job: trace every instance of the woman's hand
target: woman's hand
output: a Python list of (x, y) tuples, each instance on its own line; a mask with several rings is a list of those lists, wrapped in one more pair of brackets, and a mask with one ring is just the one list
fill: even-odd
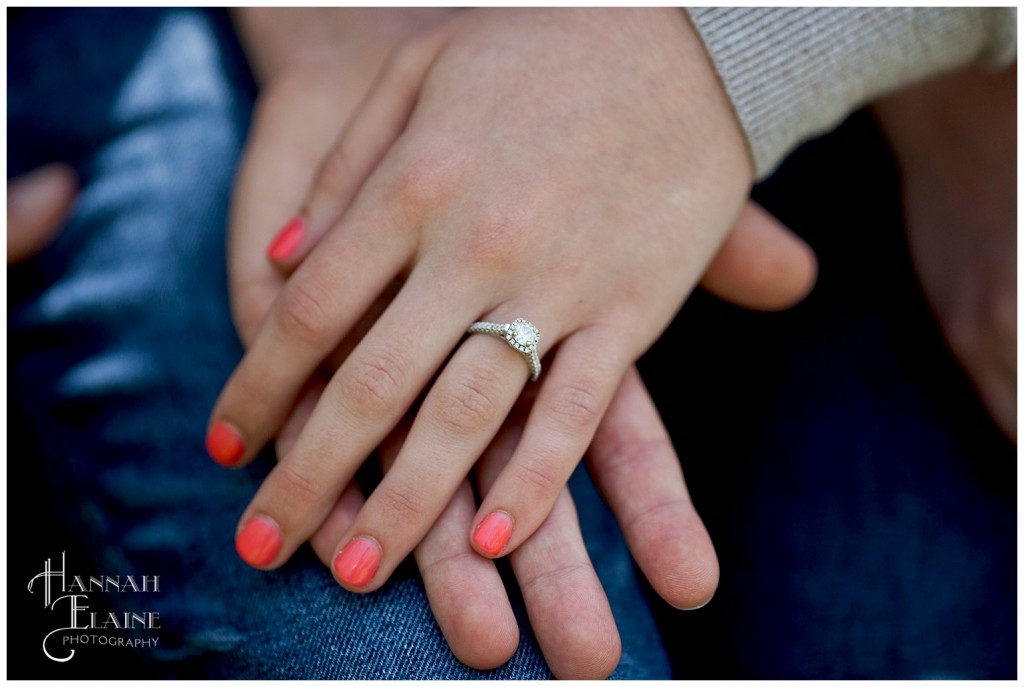
[[(369, 52), (348, 51), (330, 56), (327, 50), (315, 50), (319, 62), (297, 55), (298, 62), (284, 63), (287, 51), (272, 60), (263, 54), (253, 61), (264, 85), (246, 153), (236, 183), (229, 245), (231, 301), (240, 336), (248, 345), (283, 284), (284, 274), (266, 258), (266, 248), (279, 217), (285, 217), (302, 199), (311, 182), (316, 164), (337, 135), (337, 122), (345, 120), (372, 83), (374, 61), (381, 66), (380, 39)], [(579, 526), (572, 516), (571, 498), (566, 494), (545, 528), (510, 563), (526, 588), (523, 599), (552, 672), (561, 677), (601, 677), (613, 670), (618, 658), (618, 635), (603, 592), (583, 547)], [(416, 551), (427, 594), (439, 625), (457, 659), (477, 669), (493, 669), (507, 661), (519, 645), (518, 626), (501, 579), (493, 563), (473, 554), (461, 534), (468, 525), (476, 505), (467, 482)], [(351, 525), (364, 499), (355, 482), (349, 484), (309, 543), (328, 567), (337, 537)], [(293, 28), (306, 10), (287, 10), (284, 17), (268, 16), (265, 9), (257, 19), (239, 16), (247, 42), (262, 49), (294, 42), (272, 34), (274, 26)], [(389, 10), (370, 11), (337, 10), (314, 17), (320, 32), (332, 21), (358, 32), (363, 40), (379, 29)], [(310, 385), (277, 439), (278, 455), (286, 455), (319, 396), (316, 383)], [(663, 464), (671, 467), (676, 459), (670, 444), (664, 442), (637, 461), (656, 469)], [(650, 431), (646, 425), (632, 422), (616, 433), (618, 447), (629, 448), (629, 431)], [(401, 432), (394, 432), (380, 451), (387, 466), (401, 441)], [(249, 557), (262, 554), (259, 540), (240, 541), (240, 552)], [(551, 595), (578, 597), (580, 602), (574, 609), (550, 602)], [(487, 453), (491, 464), (503, 459), (499, 443)], [(552, 576), (570, 563), (579, 565), (570, 575)], [(532, 579), (549, 579), (549, 585), (525, 585)], [(259, 25), (259, 40), (243, 27)], [(572, 636), (558, 630), (566, 626), (580, 627)], [(709, 548), (705, 555), (714, 563), (714, 552)]]
[[(312, 179), (312, 170), (362, 91), (359, 84), (371, 70), (348, 54), (297, 69), (278, 69), (262, 98), (240, 174), (233, 206), (231, 257), (232, 303), (242, 339), (249, 343), (283, 282), (282, 273), (266, 261), (264, 250), (278, 219), (297, 206)], [(687, 497), (674, 451), (638, 376), (629, 372), (606, 415), (590, 455), (591, 469), (622, 523), (632, 549), (655, 588), (676, 605), (703, 601), (714, 591), (717, 569), (713, 550)], [(541, 529), (510, 558), (513, 569), (523, 588), (528, 612), (550, 667), (560, 677), (593, 677), (609, 673), (617, 661), (618, 636), (602, 591), (587, 558), (567, 492)], [(501, 665), (515, 649), (519, 635), (501, 582), (492, 563), (472, 555), (465, 533), (475, 506), (468, 484), (462, 487), (416, 552), (436, 617), (454, 653), (465, 663), (482, 669)], [(754, 206), (745, 212), (704, 279), (708, 289), (748, 306), (769, 309), (785, 307), (803, 296), (813, 280), (814, 260), (806, 247)], [(349, 486), (310, 543), (327, 564), (338, 539), (351, 525), (363, 501), (357, 487)], [(486, 452), (479, 469), (484, 493), (513, 449), (534, 394), (528, 392), (518, 403), (516, 412)], [(285, 456), (318, 398), (314, 382), (278, 436), (278, 453)], [(396, 431), (381, 448), (387, 465), (393, 459), (402, 434)], [(664, 539), (667, 526), (692, 531), (694, 536)], [(565, 597), (579, 600), (571, 609), (557, 601)], [(379, 313), (387, 304), (386, 299), (371, 310)], [(544, 586), (530, 583), (533, 579), (546, 579)], [(676, 504), (667, 509), (667, 496)]]
[[(398, 274), (408, 274), (403, 288), (333, 377), (293, 449), (271, 473), (242, 519), (257, 517), (277, 528), (281, 546), (267, 565), (278, 565), (319, 527), (362, 460), (387, 436), (448, 357), (470, 322), (529, 316), (542, 330), (541, 354), (559, 344), (515, 453), (492, 487), (475, 521), (474, 546), (488, 557), (512, 551), (541, 525), (587, 446), (626, 369), (660, 332), (709, 262), (738, 211), (752, 174), (740, 131), (697, 38), (679, 11), (484, 11), (466, 13), (400, 50), (322, 168), (305, 208), (311, 237), (338, 223), (290, 279), (214, 409), (214, 432), (231, 432), (239, 441), (241, 463), (278, 431), (306, 381)], [(494, 436), (522, 390), (527, 368), (517, 354), (488, 337), (471, 337), (455, 352), (428, 393), (394, 465), (337, 546), (333, 567), (339, 581), (353, 591), (375, 589), (426, 534)]]

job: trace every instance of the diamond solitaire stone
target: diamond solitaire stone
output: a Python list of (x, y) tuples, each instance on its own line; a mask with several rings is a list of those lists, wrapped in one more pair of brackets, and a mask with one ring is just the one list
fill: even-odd
[(536, 381), (541, 371), (541, 364), (537, 348), (540, 336), (539, 330), (531, 323), (521, 317), (508, 324), (504, 324), (482, 321), (473, 323), (466, 332), (470, 334), (485, 334), (503, 339), (512, 347), (523, 354), (530, 369), (530, 377), (532, 381)]
[(539, 332), (536, 327), (526, 320), (522, 319), (516, 319), (510, 326), (510, 342), (515, 346), (521, 350), (535, 348), (539, 340)]

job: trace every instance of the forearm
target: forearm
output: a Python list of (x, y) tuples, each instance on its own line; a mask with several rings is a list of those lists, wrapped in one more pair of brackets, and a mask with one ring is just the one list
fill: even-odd
[(1016, 17), (1014, 8), (695, 8), (688, 11), (717, 69), (747, 137), (758, 179), (767, 175), (790, 149), (805, 139), (834, 127), (852, 110), (884, 94), (927, 77), (973, 63), (1004, 64), (1012, 59), (1016, 51)]

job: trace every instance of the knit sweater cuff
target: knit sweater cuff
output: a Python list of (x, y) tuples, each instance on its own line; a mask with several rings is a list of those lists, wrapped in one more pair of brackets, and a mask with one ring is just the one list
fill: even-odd
[(1013, 60), (1016, 52), (1016, 10), (1012, 8), (693, 8), (688, 10), (731, 100), (749, 144), (758, 179), (768, 175), (787, 152), (803, 140), (833, 128), (852, 110), (890, 91), (938, 73), (975, 62), (997, 65)]

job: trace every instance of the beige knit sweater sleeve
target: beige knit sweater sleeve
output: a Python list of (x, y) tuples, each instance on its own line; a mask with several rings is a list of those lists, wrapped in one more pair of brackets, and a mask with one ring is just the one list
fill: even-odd
[(832, 128), (854, 109), (883, 94), (926, 77), (975, 62), (1000, 66), (1012, 60), (1016, 53), (1016, 10), (1012, 8), (694, 8), (687, 10), (719, 73), (745, 132), (759, 179), (770, 173), (786, 153), (803, 140)]

